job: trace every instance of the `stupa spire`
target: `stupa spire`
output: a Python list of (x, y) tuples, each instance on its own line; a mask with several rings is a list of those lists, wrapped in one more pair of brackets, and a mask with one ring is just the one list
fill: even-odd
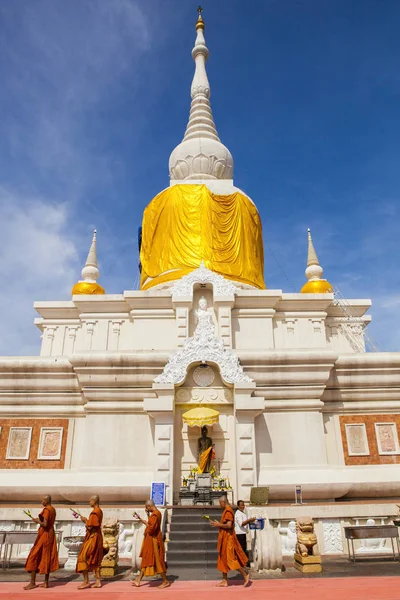
[(98, 268), (97, 251), (97, 232), (95, 228), (93, 233), (93, 237), (85, 265), (81, 272), (82, 279), (72, 288), (72, 295), (81, 294), (104, 294), (105, 292), (103, 288), (96, 282), (100, 275), (100, 272)]
[(310, 229), (308, 228), (307, 232), (308, 238), (308, 245), (307, 266), (305, 273), (308, 281), (301, 290), (301, 293), (334, 293), (331, 285), (327, 280), (322, 278), (323, 274), (323, 269), (320, 264), (317, 255), (313, 242)]
[(169, 166), (171, 180), (233, 179), (233, 160), (229, 151), (220, 141), (213, 118), (210, 102), (210, 86), (206, 70), (206, 62), (209, 54), (204, 35), (205, 24), (202, 15), (202, 10), (199, 6), (196, 27), (196, 37), (195, 44), (192, 50), (192, 56), (195, 63), (195, 71), (191, 87), (191, 95), (192, 99), (189, 118), (183, 141), (175, 148), (170, 157)]
[(86, 261), (85, 265), (81, 273), (83, 280), (91, 282), (96, 282), (100, 274), (98, 267), (97, 254), (97, 230), (95, 229), (93, 233), (92, 241)]
[[(321, 277), (323, 273), (323, 270), (319, 263), (318, 259), (313, 242), (310, 227), (307, 231), (308, 237), (308, 250), (307, 263), (307, 267), (316, 266), (320, 268), (312, 271), (311, 270), (311, 275), (310, 279), (317, 277), (317, 271), (319, 272)], [(306, 274), (307, 276), (307, 269)]]

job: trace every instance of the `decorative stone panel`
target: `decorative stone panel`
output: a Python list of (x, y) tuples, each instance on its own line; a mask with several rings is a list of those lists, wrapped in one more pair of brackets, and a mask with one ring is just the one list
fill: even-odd
[(64, 469), (66, 447), (68, 432), (69, 419), (0, 419), (0, 469)]
[[(362, 415), (359, 414), (355, 415), (343, 415), (339, 417), (344, 455), (346, 465), (361, 465), (400, 464), (400, 454), (398, 436), (400, 425), (400, 414)], [(346, 433), (350, 425), (362, 425), (365, 429), (367, 442), (369, 451), (368, 455), (353, 455), (351, 450)]]

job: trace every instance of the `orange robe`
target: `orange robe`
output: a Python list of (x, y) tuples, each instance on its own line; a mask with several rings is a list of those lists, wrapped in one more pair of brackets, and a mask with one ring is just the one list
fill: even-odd
[(54, 528), (54, 524), (56, 516), (56, 512), (53, 506), (47, 505), (42, 511), (39, 518), (46, 519), (47, 523), (46, 527), (40, 526), (38, 532), (37, 537), (26, 561), (25, 568), (28, 572), (37, 572), (40, 574), (48, 574), (59, 569), (58, 554), (56, 538)]
[(166, 573), (167, 570), (165, 562), (165, 556), (164, 545), (162, 537), (161, 527), (162, 515), (157, 509), (154, 509), (149, 518), (147, 526), (145, 530), (143, 543), (141, 548), (140, 557), (142, 558), (141, 567), (144, 571), (144, 576), (152, 576), (156, 574)]
[(86, 524), (87, 530), (85, 538), (77, 560), (76, 572), (91, 571), (98, 569), (101, 565), (103, 557), (103, 538), (101, 528), (103, 517), (103, 513), (100, 507), (95, 507), (89, 517)]
[(217, 549), (219, 554), (217, 565), (217, 569), (223, 573), (227, 573), (231, 570), (237, 570), (247, 564), (248, 560), (246, 555), (241, 547), (234, 530), (234, 513), (232, 507), (227, 506), (224, 511), (221, 518), (221, 523), (225, 524), (230, 521), (232, 522), (232, 530), (222, 529), (219, 530)]

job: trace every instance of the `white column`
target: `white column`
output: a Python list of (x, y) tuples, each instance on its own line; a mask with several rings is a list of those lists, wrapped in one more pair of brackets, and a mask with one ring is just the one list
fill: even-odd
[(85, 349), (87, 350), (91, 350), (92, 348), (94, 330), (97, 322), (94, 320), (88, 320), (86, 321), (85, 322)]
[(111, 324), (111, 331), (110, 350), (113, 351), (117, 351), (119, 348), (119, 342), (120, 336), (121, 326), (123, 322), (122, 320), (113, 320)]
[(48, 326), (44, 328), (43, 334), (42, 351), (42, 355), (47, 356), (52, 356), (52, 351), (54, 339), (57, 327), (55, 326)]
[(231, 316), (232, 308), (234, 305), (234, 298), (229, 298), (223, 299), (216, 296), (214, 299), (214, 306), (216, 310), (218, 325), (218, 335), (223, 341), (226, 347), (232, 348), (232, 320)]
[(173, 299), (173, 307), (175, 310), (178, 342), (178, 346), (182, 347), (186, 338), (189, 337), (189, 317), (190, 311), (192, 307), (193, 302), (192, 297), (184, 297), (186, 298)]
[(250, 500), (250, 494), (251, 488), (257, 486), (257, 470), (256, 457), (255, 434), (255, 418), (262, 412), (264, 405), (264, 398), (256, 397), (251, 397), (256, 385), (242, 384), (235, 384), (235, 391), (236, 440), (237, 472), (237, 498), (246, 501)]
[(76, 337), (78, 327), (79, 326), (76, 325), (72, 326), (68, 326), (66, 332), (65, 336), (63, 354), (65, 355), (69, 355), (74, 353)]
[(173, 476), (174, 454), (174, 407), (175, 385), (167, 385), (153, 384), (153, 389), (157, 394), (158, 398), (144, 398), (144, 409), (154, 420), (154, 468), (153, 466), (154, 481), (160, 481), (166, 483), (166, 500), (167, 504), (173, 504)]

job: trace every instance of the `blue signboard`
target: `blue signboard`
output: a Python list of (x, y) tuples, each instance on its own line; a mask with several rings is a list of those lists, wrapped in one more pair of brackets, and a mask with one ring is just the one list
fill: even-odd
[(156, 506), (164, 506), (165, 504), (165, 494), (166, 496), (165, 483), (163, 482), (152, 482), (151, 485), (151, 498)]

